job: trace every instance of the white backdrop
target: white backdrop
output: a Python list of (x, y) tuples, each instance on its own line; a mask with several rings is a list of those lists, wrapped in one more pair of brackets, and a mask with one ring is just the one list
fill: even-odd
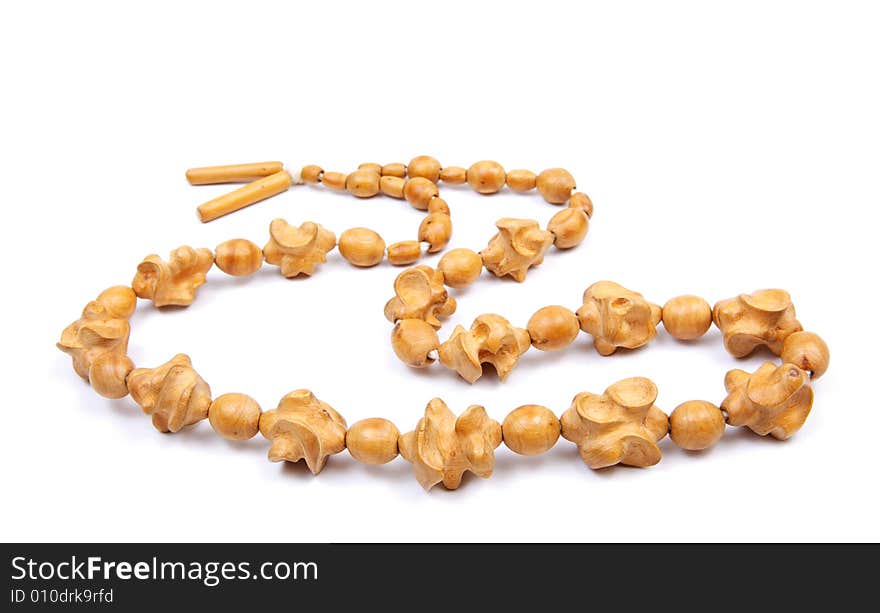
[[(575, 3), (546, 1), (538, 3), (180, 3), (19, 3), (2, 8), (2, 159), (5, 220), (3, 508), (2, 540), (315, 540), (877, 540), (878, 526), (875, 371), (880, 143), (877, 12), (871, 3)], [(160, 435), (130, 399), (110, 401), (93, 394), (54, 345), (61, 331), (103, 287), (129, 282), (141, 257), (186, 244), (209, 247), (238, 235), (264, 244), (270, 219), (314, 220), (337, 232), (361, 224), (376, 229), (390, 242), (413, 237), (422, 214), (390, 198), (365, 201), (304, 186), (211, 224), (199, 224), (193, 207), (228, 188), (187, 186), (182, 173), (189, 166), (275, 159), (348, 172), (363, 161), (402, 162), (425, 152), (452, 166), (493, 158), (508, 168), (566, 166), (597, 206), (588, 238), (576, 251), (552, 254), (520, 285), (488, 276), (457, 296), (460, 308), (441, 330), (441, 339), (482, 312), (499, 312), (521, 326), (539, 306), (556, 303), (577, 309), (583, 290), (595, 280), (613, 279), (659, 303), (683, 292), (713, 301), (766, 286), (789, 289), (804, 327), (822, 334), (832, 349), (831, 370), (817, 383), (814, 412), (797, 436), (784, 443), (733, 430), (709, 453), (688, 454), (663, 441), (664, 461), (652, 468), (589, 471), (566, 440), (540, 458), (519, 457), (499, 447), (493, 477), (467, 479), (459, 491), (422, 491), (403, 459), (372, 469), (340, 453), (316, 479), (300, 467), (268, 463), (263, 438), (233, 445), (217, 437), (206, 422), (177, 435)], [(642, 350), (600, 358), (585, 335), (561, 354), (529, 351), (505, 384), (486, 376), (471, 387), (440, 366), (426, 372), (409, 370), (394, 358), (382, 309), (399, 268), (353, 269), (335, 253), (312, 279), (287, 281), (269, 266), (252, 279), (234, 280), (213, 269), (192, 307), (161, 313), (142, 301), (132, 323), (130, 355), (139, 366), (157, 364), (186, 351), (215, 394), (246, 391), (269, 410), (288, 391), (307, 386), (353, 422), (368, 416), (387, 416), (404, 431), (413, 428), (429, 398), (441, 395), (456, 413), (476, 402), (499, 420), (520, 403), (541, 403), (561, 413), (580, 390), (600, 392), (616, 379), (643, 374), (657, 382), (664, 411), (695, 397), (720, 403), (727, 369), (757, 367), (766, 356), (737, 361), (724, 352), (717, 329), (690, 346), (664, 335)], [(454, 214), (453, 247), (483, 248), (500, 216), (548, 218), (557, 210), (534, 195), (479, 196), (466, 189), (440, 186)]]

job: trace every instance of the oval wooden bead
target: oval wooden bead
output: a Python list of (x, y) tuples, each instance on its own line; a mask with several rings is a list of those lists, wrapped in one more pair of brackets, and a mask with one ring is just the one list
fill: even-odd
[(513, 191), (520, 192), (527, 192), (535, 188), (537, 176), (534, 172), (523, 169), (518, 169), (507, 172), (506, 177), (507, 184)]
[(382, 174), (383, 166), (377, 163), (363, 163), (358, 166), (358, 170), (370, 171), (380, 175)]
[(504, 169), (498, 162), (486, 160), (478, 162), (469, 167), (466, 175), (468, 184), (477, 192), (483, 194), (490, 194), (498, 192), (505, 184), (506, 176)]
[(387, 257), (390, 264), (397, 266), (407, 265), (415, 263), (421, 256), (421, 246), (420, 241), (412, 240), (401, 241), (388, 246), (387, 253)]
[(368, 169), (360, 169), (348, 175), (346, 179), (345, 188), (354, 196), (360, 198), (367, 198), (372, 197), (379, 193), (380, 189), (380, 175), (376, 171)]
[(440, 251), (449, 243), (452, 231), (451, 217), (442, 213), (431, 213), (424, 218), (419, 227), (418, 234), (418, 240), (429, 244), (428, 253), (434, 253)]
[(565, 348), (574, 341), (580, 330), (579, 320), (573, 311), (561, 306), (554, 305), (544, 307), (535, 312), (530, 319), (527, 326), (532, 345), (539, 350), (548, 351), (555, 351)]
[(441, 168), (439, 161), (432, 157), (424, 156), (418, 156), (412, 159), (407, 166), (407, 172), (410, 178), (422, 177), (436, 184), (440, 176)]
[(261, 248), (251, 241), (239, 238), (228, 240), (216, 246), (214, 256), (215, 264), (224, 272), (233, 276), (246, 276), (254, 273), (262, 267), (263, 255)]
[(440, 174), (440, 178), (443, 182), (451, 184), (464, 184), (467, 180), (467, 169), (455, 166), (453, 167), (442, 168)]
[(591, 218), (593, 213), (593, 204), (589, 196), (581, 192), (577, 192), (572, 194), (569, 200), (569, 208), (579, 208), (584, 211), (588, 218)]
[(568, 249), (579, 245), (585, 237), (589, 228), (589, 219), (585, 213), (580, 209), (576, 208), (565, 208), (556, 213), (548, 223), (547, 230), (553, 234), (554, 238), (554, 245), (560, 249)]
[(407, 168), (405, 164), (399, 163), (393, 163), (382, 166), (381, 171), (382, 177), (386, 176), (400, 178), (405, 178), (407, 174)]
[(357, 422), (349, 428), (346, 434), (346, 445), (352, 457), (364, 464), (373, 465), (385, 464), (396, 458), (398, 454), (398, 440), (400, 435), (399, 431), (393, 423), (386, 419), (380, 418), (369, 418)]
[(403, 178), (392, 176), (381, 176), (379, 183), (382, 193), (390, 197), (402, 199), (404, 196), (404, 188), (407, 181)]
[(109, 398), (122, 398), (129, 394), (126, 382), (128, 376), (134, 369), (134, 364), (128, 356), (123, 354), (109, 352), (100, 355), (94, 359), (89, 369), (88, 378), (92, 388), (100, 395)]
[(329, 188), (339, 190), (345, 190), (347, 175), (343, 173), (330, 171), (331, 172), (323, 172), (321, 179), (322, 184)]
[(415, 208), (421, 210), (427, 210), (429, 203), (431, 199), (438, 196), (439, 192), (437, 186), (426, 178), (420, 177), (407, 180), (404, 189), (404, 196), (409, 203)]
[(438, 349), (440, 342), (436, 331), (433, 326), (420, 319), (401, 319), (396, 322), (392, 330), (391, 337), (392, 348), (399, 359), (409, 366), (415, 368), (427, 367), (435, 361), (429, 354), (433, 351)]
[(712, 322), (712, 308), (704, 299), (691, 295), (683, 295), (670, 299), (662, 308), (662, 320), (665, 328), (670, 335), (680, 340), (693, 340), (699, 338), (707, 332)]
[(817, 379), (825, 373), (830, 361), (830, 352), (826, 343), (816, 333), (800, 331), (791, 334), (785, 339), (780, 356), (783, 363), (793, 364), (806, 371), (810, 372), (812, 379)]
[(358, 227), (345, 230), (339, 238), (338, 247), (340, 252), (344, 258), (355, 266), (364, 267), (374, 266), (381, 262), (384, 257), (385, 243), (379, 234), (367, 228)]
[(479, 254), (469, 249), (459, 248), (448, 251), (442, 256), (437, 267), (443, 274), (445, 285), (455, 288), (466, 287), (475, 281), (481, 273), (483, 265)]
[(261, 416), (261, 409), (258, 403), (250, 396), (238, 393), (228, 393), (215, 398), (208, 409), (208, 419), (213, 429), (226, 439), (240, 441), (249, 439), (256, 435), (259, 430), (259, 424)]
[(438, 196), (433, 198), (429, 201), (427, 210), (429, 214), (434, 213), (441, 213), (450, 216), (450, 210), (446, 201)]
[(539, 174), (536, 180), (536, 185), (539, 192), (547, 202), (554, 204), (562, 204), (568, 201), (571, 195), (572, 190), (576, 187), (574, 178), (567, 170), (560, 168), (552, 168), (543, 171)]
[(300, 176), (305, 183), (311, 183), (313, 184), (321, 182), (322, 175), (324, 171), (320, 166), (314, 165), (308, 165), (301, 168)]
[(535, 455), (546, 452), (553, 447), (559, 438), (561, 429), (560, 422), (554, 413), (547, 408), (539, 405), (523, 405), (514, 410), (506, 416), (502, 424), (502, 439), (506, 446), (516, 453), (523, 455)]
[(674, 443), (683, 449), (694, 451), (705, 449), (715, 444), (723, 435), (726, 425), (723, 413), (718, 407), (709, 402), (698, 400), (692, 400), (681, 404), (675, 408), (669, 418), (670, 428), (670, 437)]

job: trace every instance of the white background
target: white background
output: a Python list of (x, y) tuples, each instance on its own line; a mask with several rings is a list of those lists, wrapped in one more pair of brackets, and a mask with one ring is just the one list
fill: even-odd
[[(878, 540), (877, 386), (878, 298), (876, 283), (880, 121), (878, 15), (872, 3), (578, 3), (544, 1), (537, 3), (220, 3), (6, 3), (0, 22), (2, 62), (3, 360), (2, 540), (310, 540)], [(350, 172), (359, 162), (404, 162), (424, 152), (452, 166), (493, 158), (509, 168), (567, 167), (596, 204), (590, 235), (579, 249), (549, 256), (521, 285), (484, 276), (458, 297), (459, 309), (441, 330), (441, 339), (482, 312), (499, 312), (521, 326), (540, 305), (559, 303), (576, 309), (588, 284), (611, 278), (659, 303), (684, 292), (716, 300), (767, 286), (789, 289), (803, 325), (828, 340), (832, 369), (817, 383), (815, 407), (803, 430), (785, 444), (733, 429), (708, 453), (688, 454), (663, 441), (664, 460), (654, 468), (589, 471), (566, 440), (540, 458), (519, 457), (500, 447), (491, 479), (468, 478), (458, 491), (422, 491), (402, 458), (382, 467), (364, 467), (343, 452), (315, 479), (303, 467), (268, 463), (265, 439), (228, 444), (205, 423), (176, 435), (160, 435), (130, 399), (110, 401), (93, 393), (54, 346), (62, 330), (106, 286), (130, 282), (140, 258), (185, 244), (210, 247), (237, 235), (264, 244), (270, 219), (314, 220), (337, 232), (361, 224), (377, 229), (390, 242), (414, 237), (421, 213), (391, 198), (365, 201), (304, 186), (216, 222), (200, 225), (193, 207), (228, 188), (187, 186), (182, 173), (189, 166), (275, 159)], [(353, 269), (335, 253), (313, 278), (290, 281), (268, 266), (250, 280), (232, 280), (214, 268), (192, 307), (160, 313), (143, 300), (134, 318), (130, 354), (137, 365), (152, 366), (185, 351), (215, 393), (249, 392), (268, 410), (291, 389), (310, 388), (349, 420), (386, 415), (404, 431), (413, 428), (429, 398), (441, 395), (456, 413), (476, 402), (498, 420), (519, 404), (541, 403), (561, 413), (580, 390), (600, 392), (616, 379), (643, 374), (657, 382), (664, 411), (694, 397), (720, 402), (728, 368), (757, 368), (767, 354), (737, 362), (723, 351), (717, 329), (690, 346), (663, 334), (642, 350), (600, 358), (585, 335), (558, 355), (529, 351), (505, 384), (488, 375), (471, 387), (438, 365), (429, 372), (410, 371), (393, 356), (382, 311), (399, 268)], [(440, 186), (454, 213), (454, 247), (483, 248), (500, 216), (534, 217), (544, 223), (556, 210), (535, 195), (478, 196), (467, 189)]]

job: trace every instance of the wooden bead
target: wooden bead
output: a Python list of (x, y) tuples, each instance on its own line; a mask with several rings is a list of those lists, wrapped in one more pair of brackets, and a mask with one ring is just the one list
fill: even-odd
[(407, 168), (405, 164), (399, 163), (393, 163), (382, 166), (381, 171), (382, 177), (386, 176), (400, 178), (405, 178), (407, 174)]
[(428, 252), (433, 253), (440, 251), (449, 243), (452, 231), (451, 217), (442, 213), (431, 213), (424, 218), (419, 227), (418, 234), (419, 241), (429, 243)]
[(334, 233), (313, 222), (305, 222), (298, 227), (293, 226), (279, 218), (272, 221), (270, 225), (270, 238), (262, 250), (267, 263), (280, 266), (282, 274), (289, 278), (302, 274), (313, 275), (316, 266), (326, 261), (326, 254), (336, 246), (336, 237)]
[(255, 436), (259, 430), (259, 424), (261, 416), (261, 409), (258, 403), (250, 396), (238, 393), (228, 393), (215, 398), (208, 409), (208, 419), (213, 429), (226, 439), (240, 441), (249, 439)]
[(644, 345), (656, 336), (656, 328), (662, 317), (661, 307), (646, 300), (641, 294), (627, 289), (612, 281), (598, 281), (586, 289), (583, 295), (583, 304), (577, 313), (580, 323), (581, 330), (593, 336), (594, 346), (602, 356), (612, 355), (619, 347), (633, 349)]
[(345, 190), (346, 186), (347, 175), (343, 173), (330, 171), (322, 173), (321, 182), (322, 184), (329, 188), (337, 190)]
[(531, 171), (522, 169), (507, 171), (506, 180), (507, 184), (513, 191), (520, 192), (528, 192), (536, 187), (536, 181), (537, 177), (535, 173)]
[(437, 186), (428, 179), (421, 177), (417, 177), (407, 181), (404, 187), (404, 196), (409, 203), (415, 208), (421, 210), (427, 210), (429, 203), (431, 199), (438, 196), (439, 192)]
[(802, 427), (811, 411), (813, 400), (813, 392), (808, 374), (794, 364), (777, 364), (767, 361), (752, 374), (736, 368), (725, 375), (725, 385), (728, 395), (722, 402), (721, 409), (727, 412), (727, 423), (733, 426), (745, 426), (761, 436), (769, 435), (781, 440), (787, 440)]
[(568, 201), (572, 191), (576, 186), (574, 178), (567, 170), (560, 168), (553, 168), (542, 171), (538, 176), (536, 182), (537, 189), (547, 202), (555, 204), (562, 204)]
[(537, 455), (545, 452), (552, 448), (559, 438), (561, 429), (559, 420), (554, 413), (547, 408), (539, 405), (524, 405), (517, 408), (507, 415), (502, 424), (502, 439), (506, 446), (516, 453), (522, 455)]
[(703, 336), (712, 324), (712, 308), (704, 299), (691, 295), (683, 295), (671, 299), (665, 303), (662, 309), (662, 320), (665, 328), (670, 335), (679, 340), (693, 340)]
[(554, 305), (544, 307), (535, 312), (530, 319), (527, 326), (532, 345), (537, 349), (545, 351), (555, 351), (565, 348), (574, 341), (580, 331), (579, 320), (573, 311), (561, 306)]
[(466, 177), (469, 185), (477, 192), (483, 194), (490, 194), (498, 192), (504, 185), (506, 180), (506, 175), (503, 167), (495, 161), (481, 161), (472, 165), (467, 171)]
[(421, 177), (426, 179), (432, 183), (436, 183), (440, 176), (440, 162), (428, 155), (419, 155), (410, 160), (406, 167), (406, 172), (410, 178)]
[(363, 163), (358, 166), (358, 170), (364, 170), (372, 172), (381, 175), (383, 167), (381, 164), (375, 163)]
[(376, 171), (369, 169), (360, 169), (347, 176), (345, 187), (354, 196), (360, 198), (367, 198), (372, 197), (379, 193), (380, 189), (380, 175)]
[(759, 346), (766, 345), (775, 355), (780, 355), (786, 336), (804, 330), (796, 317), (796, 313), (789, 294), (783, 289), (763, 289), (750, 294), (742, 294), (733, 298), (718, 301), (713, 308), (713, 321), (723, 334), (724, 345), (728, 352), (738, 358), (747, 356)]
[(404, 196), (404, 188), (407, 181), (403, 178), (392, 176), (381, 176), (379, 183), (380, 189), (382, 193), (390, 197), (402, 199)]
[(338, 247), (343, 257), (355, 266), (364, 267), (374, 266), (381, 262), (384, 256), (385, 248), (385, 242), (378, 233), (367, 228), (358, 227), (349, 229), (343, 232), (340, 237)]
[(131, 397), (141, 407), (145, 414), (151, 415), (153, 426), (161, 432), (176, 432), (207, 417), (211, 399), (210, 387), (193, 368), (189, 357), (184, 354), (178, 354), (163, 365), (153, 368), (136, 368), (128, 376), (127, 383)]
[(352, 457), (364, 464), (373, 465), (385, 464), (396, 458), (398, 454), (398, 440), (400, 435), (399, 431), (393, 423), (386, 419), (380, 418), (369, 418), (357, 422), (350, 427), (346, 434), (346, 445)]
[(88, 378), (93, 389), (102, 396), (109, 398), (124, 398), (128, 393), (126, 379), (135, 367), (129, 356), (123, 354), (108, 352), (100, 355), (92, 361), (89, 371)]
[(498, 232), (480, 253), (485, 268), (499, 277), (509, 276), (518, 282), (524, 282), (529, 268), (540, 265), (543, 261), (545, 253), (553, 243), (553, 234), (540, 228), (537, 221), (528, 219), (502, 218), (496, 222)]
[(213, 199), (198, 206), (197, 211), (200, 221), (206, 223), (225, 215), (239, 210), (285, 191), (292, 185), (292, 179), (289, 173), (283, 170), (277, 173), (256, 180), (228, 193)]
[(308, 165), (301, 168), (300, 176), (305, 183), (311, 183), (313, 184), (321, 182), (323, 170), (320, 166), (314, 165)]
[(149, 255), (138, 265), (136, 274), (132, 282), (132, 287), (138, 297), (152, 300), (156, 307), (171, 305), (186, 306), (193, 302), (198, 288), (205, 283), (207, 273), (214, 263), (214, 254), (209, 249), (203, 248), (194, 249), (188, 246), (182, 246), (172, 251), (168, 261), (164, 261), (156, 254)]
[(260, 269), (263, 261), (263, 253), (259, 246), (248, 240), (239, 238), (226, 241), (215, 247), (214, 263), (224, 272), (233, 276), (246, 276), (254, 273)]
[(784, 363), (794, 364), (803, 370), (810, 372), (812, 379), (817, 379), (825, 373), (828, 367), (830, 359), (830, 353), (827, 345), (819, 336), (811, 332), (800, 331), (790, 335), (785, 339), (780, 357)]
[(699, 400), (692, 400), (681, 404), (675, 408), (669, 418), (670, 428), (670, 437), (674, 443), (683, 449), (693, 451), (705, 449), (715, 444), (723, 436), (726, 426), (724, 416), (720, 409), (711, 403)]
[(560, 249), (568, 249), (579, 245), (585, 237), (589, 228), (589, 219), (585, 213), (580, 209), (576, 208), (565, 208), (556, 213), (549, 222), (547, 228), (554, 236), (554, 245)]
[(465, 287), (471, 284), (479, 277), (482, 270), (482, 259), (479, 254), (469, 249), (458, 248), (449, 251), (442, 256), (438, 264), (438, 270), (443, 273), (444, 284), (450, 287), (457, 288)]
[(433, 198), (429, 201), (427, 210), (429, 214), (432, 213), (441, 213), (448, 216), (450, 215), (450, 210), (446, 201), (438, 196)]
[(591, 218), (593, 213), (593, 204), (589, 196), (581, 192), (575, 192), (569, 200), (569, 208), (579, 208), (584, 211), (588, 218)]
[(284, 169), (282, 162), (276, 161), (228, 165), (187, 169), (186, 178), (191, 185), (200, 185), (230, 183), (247, 183), (279, 172)]
[(397, 321), (392, 330), (391, 337), (392, 348), (399, 359), (410, 367), (419, 368), (427, 367), (435, 361), (429, 354), (433, 351), (438, 349), (440, 343), (436, 330), (428, 323), (420, 319), (402, 319)]
[(467, 180), (467, 169), (455, 166), (441, 169), (440, 178), (443, 182), (451, 184), (464, 184)]
[(387, 247), (387, 257), (390, 264), (397, 266), (407, 265), (415, 263), (421, 256), (421, 245), (419, 241), (413, 240), (397, 242)]
[(442, 326), (438, 318), (450, 316), (456, 310), (456, 302), (448, 293), (443, 283), (443, 273), (424, 265), (418, 265), (402, 271), (394, 281), (395, 296), (386, 303), (384, 311), (386, 318), (392, 323), (404, 319), (422, 319), (438, 330)]
[(527, 330), (513, 326), (508, 320), (498, 314), (482, 314), (475, 319), (468, 331), (461, 325), (456, 326), (451, 335), (439, 348), (438, 355), (441, 364), (453, 370), (470, 383), (474, 383), (483, 374), (482, 363), (491, 363), (500, 380), (504, 381), (516, 365), (519, 359), (530, 347), (530, 338)]

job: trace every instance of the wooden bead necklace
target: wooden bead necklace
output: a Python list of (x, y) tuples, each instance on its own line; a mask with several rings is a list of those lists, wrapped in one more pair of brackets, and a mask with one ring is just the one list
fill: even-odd
[(131, 318), (138, 297), (151, 300), (156, 307), (191, 304), (212, 265), (233, 276), (253, 275), (265, 262), (279, 266), (284, 276), (311, 275), (338, 243), (334, 233), (311, 221), (294, 227), (280, 218), (271, 222), (268, 242), (262, 249), (251, 241), (232, 238), (213, 250), (184, 246), (172, 251), (168, 262), (150, 254), (139, 265), (131, 286), (112, 286), (86, 305), (80, 318), (63, 330), (58, 348), (72, 357), (74, 370), (102, 396), (118, 399), (130, 394), (160, 432), (177, 432), (206, 418), (217, 433), (231, 440), (248, 440), (260, 432), (270, 443), (270, 461), (303, 461), (317, 475), (330, 456), (347, 449), (356, 460), (368, 464), (385, 464), (400, 455), (413, 465), (416, 478), (426, 490), (441, 482), (447, 489), (457, 489), (466, 470), (484, 478), (492, 475), (495, 449), (503, 442), (515, 453), (535, 456), (552, 448), (560, 436), (576, 444), (585, 463), (593, 470), (617, 464), (646, 467), (661, 461), (659, 443), (667, 434), (680, 448), (697, 451), (715, 445), (728, 426), (746, 426), (758, 434), (786, 440), (803, 425), (813, 404), (812, 379), (818, 379), (828, 367), (830, 351), (818, 335), (803, 330), (787, 292), (775, 288), (718, 301), (713, 308), (702, 298), (688, 295), (671, 298), (662, 308), (616, 283), (601, 280), (587, 288), (577, 312), (555, 305), (539, 308), (522, 329), (497, 314), (479, 315), (468, 330), (458, 325), (445, 343), (438, 340), (439, 320), (455, 312), (456, 304), (446, 288), (460, 288), (475, 282), (482, 269), (523, 282), (530, 267), (539, 265), (551, 245), (564, 250), (580, 244), (587, 232), (594, 205), (566, 170), (555, 168), (537, 174), (524, 170), (505, 171), (497, 162), (481, 161), (468, 168), (442, 167), (435, 158), (420, 156), (406, 164), (363, 164), (348, 175), (310, 165), (292, 173), (277, 161), (190, 169), (186, 175), (192, 185), (247, 182), (243, 187), (199, 206), (199, 217), (206, 222), (282, 192), (299, 183), (316, 183), (363, 198), (381, 194), (404, 199), (427, 214), (418, 231), (418, 239), (388, 245), (370, 228), (352, 228), (339, 235), (338, 248), (343, 257), (357, 267), (372, 267), (387, 257), (392, 265), (416, 264), (425, 245), (430, 254), (445, 249), (452, 231), (449, 206), (439, 195), (437, 183), (468, 184), (482, 194), (496, 193), (506, 185), (515, 192), (537, 191), (551, 204), (566, 204), (542, 230), (535, 220), (503, 218), (496, 223), (498, 231), (484, 250), (453, 249), (442, 256), (436, 269), (421, 264), (402, 271), (394, 282), (395, 295), (386, 303), (385, 316), (394, 326), (390, 337), (394, 352), (408, 367), (423, 368), (438, 360), (471, 384), (483, 374), (483, 364), (490, 363), (503, 381), (530, 347), (557, 352), (572, 343), (580, 331), (590, 334), (599, 355), (640, 347), (656, 336), (659, 322), (677, 340), (688, 341), (701, 337), (713, 323), (722, 331), (725, 349), (739, 359), (762, 345), (781, 358), (781, 365), (768, 360), (752, 374), (735, 368), (725, 376), (726, 397), (719, 405), (696, 399), (679, 404), (668, 416), (654, 405), (658, 389), (649, 379), (638, 377), (617, 381), (601, 394), (578, 393), (561, 417), (539, 404), (516, 407), (499, 425), (480, 405), (471, 406), (457, 418), (440, 398), (431, 399), (415, 429), (402, 435), (388, 419), (368, 418), (349, 426), (341, 415), (306, 389), (285, 394), (275, 409), (264, 412), (252, 397), (234, 392), (212, 399), (210, 387), (195, 371), (188, 356), (180, 353), (156, 368), (136, 368), (127, 354)]

